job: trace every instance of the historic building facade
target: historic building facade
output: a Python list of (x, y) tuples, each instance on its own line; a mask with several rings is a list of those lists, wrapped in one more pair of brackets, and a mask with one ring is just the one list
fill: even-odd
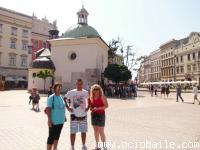
[(113, 58), (109, 58), (108, 63), (111, 64), (117, 64), (121, 65), (124, 64), (124, 59), (122, 55), (116, 54), (115, 55)]
[[(178, 40), (173, 39), (165, 43), (160, 46), (159, 50), (153, 52), (145, 59), (144, 63), (142, 63), (138, 72), (138, 77), (142, 79), (141, 82), (158, 81), (178, 81), (191, 80), (195, 80), (200, 82), (200, 33), (198, 32), (191, 32), (189, 36), (185, 38)], [(149, 78), (149, 72), (151, 72), (151, 76)], [(149, 64), (149, 60), (151, 60), (151, 64)], [(151, 68), (151, 71), (148, 69)]]
[(46, 18), (47, 17), (40, 19), (39, 19), (33, 14), (32, 18), (33, 22), (32, 23), (33, 25), (31, 33), (31, 38), (33, 54), (32, 57), (33, 61), (35, 58), (35, 57), (34, 53), (41, 49), (42, 48), (49, 48), (49, 45), (48, 40), (50, 39), (50, 35), (49, 31), (53, 30), (57, 30), (57, 22), (55, 21), (52, 23), (49, 22)]
[(200, 75), (200, 33), (196, 32), (192, 32), (189, 36), (185, 38), (180, 40), (175, 49), (176, 65), (176, 76), (175, 74), (176, 80), (195, 80), (199, 81)]
[(150, 53), (151, 65), (151, 72), (150, 81), (160, 81), (161, 79), (161, 67), (160, 69), (161, 65), (160, 67), (161, 62), (160, 57), (160, 50), (155, 50), (157, 51), (154, 51)]
[(31, 62), (31, 53), (29, 53), (28, 49), (28, 45), (31, 45), (31, 37), (32, 21), (32, 17), (24, 14), (0, 7), (0, 76), (4, 78), (5, 79), (2, 80), (11, 81), (27, 80), (28, 70), (28, 68)]
[(145, 82), (150, 81), (151, 77), (151, 56), (149, 56), (145, 58), (143, 66), (144, 68), (144, 76)]
[(161, 60), (161, 81), (173, 81), (174, 79), (174, 71), (175, 65), (174, 67), (175, 63), (174, 65), (175, 59), (174, 50), (178, 42), (179, 41), (172, 39), (174, 40), (171, 40), (165, 43), (160, 46)]

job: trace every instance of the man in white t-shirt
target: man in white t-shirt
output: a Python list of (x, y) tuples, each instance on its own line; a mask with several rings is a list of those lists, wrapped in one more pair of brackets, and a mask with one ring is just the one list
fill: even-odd
[(87, 150), (87, 148), (85, 144), (86, 140), (86, 133), (88, 129), (87, 124), (87, 112), (88, 110), (86, 106), (87, 101), (88, 97), (88, 91), (84, 90), (83, 87), (83, 83), (82, 79), (77, 79), (76, 83), (76, 87), (77, 88), (70, 91), (69, 90), (65, 96), (65, 101), (66, 99), (69, 104), (69, 107), (66, 102), (66, 106), (68, 110), (71, 114), (70, 123), (70, 130), (71, 136), (70, 134), (71, 142), (71, 150), (74, 150), (74, 145), (76, 137), (76, 133), (79, 132), (81, 132), (82, 143), (83, 145), (82, 149), (85, 150)]
[(194, 85), (193, 88), (194, 100), (193, 104), (195, 104), (195, 100), (197, 100), (199, 103), (200, 105), (200, 102), (198, 98), (197, 97), (198, 93), (198, 89), (196, 85)]

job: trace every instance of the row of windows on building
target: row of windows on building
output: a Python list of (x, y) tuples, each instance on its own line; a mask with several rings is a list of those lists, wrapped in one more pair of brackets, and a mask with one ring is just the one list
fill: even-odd
[(176, 74), (183, 74), (184, 72), (184, 66), (180, 66), (176, 67)]
[[(163, 59), (168, 58), (173, 56), (173, 52), (169, 52), (167, 53), (166, 53), (162, 55), (161, 54), (161, 59)], [(195, 47), (195, 45), (192, 46)], [(186, 50), (188, 49), (186, 48), (185, 48)], [(199, 53), (198, 55), (200, 55)], [(171, 49), (172, 49), (172, 48), (171, 47)], [(194, 53), (194, 55), (195, 55), (195, 54)]]
[[(14, 27), (11, 27), (11, 35), (17, 36), (18, 28)], [(28, 30), (24, 29), (22, 29), (22, 37), (27, 38), (28, 38), (29, 32)], [(13, 38), (13, 40), (11, 40), (11, 44), (10, 48), (16, 48), (16, 40), (18, 39)], [(39, 47), (39, 43), (38, 40), (34, 40), (34, 45), (33, 43), (34, 48), (38, 48)], [(46, 41), (43, 41), (42, 43), (42, 47), (45, 48), (47, 47)], [(21, 44), (24, 46), (22, 46), (23, 48), (21, 49), (26, 49), (26, 47), (28, 42), (21, 42), (26, 44)], [(3, 33), (3, 24), (0, 24), (0, 33)]]
[[(34, 39), (33, 42), (33, 48), (37, 48), (35, 49), (39, 48), (39, 41)], [(42, 47), (45, 48), (47, 47), (47, 42), (46, 41), (42, 41)]]
[[(186, 56), (188, 61), (195, 60), (197, 59), (196, 57), (196, 53), (194, 52), (191, 54), (187, 54), (187, 56)], [(183, 63), (183, 56), (179, 56), (179, 58), (177, 55), (176, 59), (176, 63), (181, 63), (179, 62)], [(198, 59), (200, 58), (200, 50), (197, 55), (198, 55)]]
[(161, 75), (160, 77), (160, 73), (154, 73), (156, 74), (151, 74), (151, 78), (152, 80), (156, 79), (160, 79)]
[[(18, 28), (16, 27), (11, 27), (11, 31), (10, 34), (16, 36), (18, 35)], [(22, 29), (22, 37), (24, 38), (28, 38), (29, 32), (28, 30), (24, 29)], [(3, 24), (0, 24), (0, 33), (3, 33)]]
[(162, 59), (167, 58), (171, 56), (173, 56), (173, 52), (169, 52), (167, 53), (166, 53), (162, 55), (161, 56)]
[(152, 73), (155, 72), (159, 72), (160, 71), (160, 67), (156, 66), (158, 67), (151, 67), (151, 71)]
[(175, 73), (174, 72), (173, 68), (165, 68), (167, 69), (162, 69), (161, 71), (161, 75), (162, 77), (167, 76), (171, 76)]
[[(17, 54), (13, 53), (9, 53), (8, 65), (12, 66), (16, 66), (17, 56)], [(27, 55), (21, 55), (20, 59), (21, 59), (20, 63), (22, 64), (19, 64), (23, 67), (27, 67), (27, 62), (28, 58)], [(2, 57), (2, 53), (0, 53), (0, 64), (1, 66)]]
[(174, 61), (172, 57), (171, 59), (163, 60), (162, 61), (162, 67), (169, 66), (174, 64)]
[[(169, 69), (164, 69), (161, 71), (161, 75), (164, 76), (169, 76), (174, 74), (173, 69), (174, 68), (167, 68)], [(195, 72), (198, 71), (197, 66), (197, 64), (193, 64), (191, 65), (187, 65), (187, 73)], [(183, 74), (184, 72), (184, 66), (180, 66), (176, 67), (176, 74)]]
[[(199, 60), (200, 56), (200, 50), (197, 54), (194, 52), (191, 54), (187, 54), (187, 56), (186, 56), (188, 61), (195, 60), (198, 58), (196, 57), (197, 55)], [(173, 65), (173, 60), (163, 60), (162, 62), (162, 66), (164, 66), (172, 63)], [(176, 56), (176, 63), (180, 63), (179, 62), (183, 63), (184, 61), (183, 60), (183, 56)]]
[(160, 60), (155, 60), (151, 62), (151, 65), (154, 66), (159, 66), (160, 64)]
[[(18, 43), (16, 38), (10, 38), (10, 42), (9, 47), (13, 49), (17, 49), (17, 43)], [(28, 41), (24, 40), (22, 40), (21, 43), (21, 49), (23, 50), (27, 50), (28, 46)], [(2, 44), (3, 37), (1, 36), (0, 36), (0, 47)]]
[[(168, 60), (163, 60), (162, 63), (162, 67), (170, 65), (173, 65), (173, 59), (166, 59)], [(195, 60), (196, 60), (196, 53), (195, 52), (191, 54), (187, 54), (187, 59), (188, 61)], [(176, 63), (183, 63), (184, 61), (183, 60), (183, 56), (177, 56), (176, 59)], [(200, 58), (200, 52), (198, 52), (198, 58)]]
[(197, 68), (197, 64), (193, 64), (191, 65), (187, 65), (187, 73), (195, 72), (198, 71)]

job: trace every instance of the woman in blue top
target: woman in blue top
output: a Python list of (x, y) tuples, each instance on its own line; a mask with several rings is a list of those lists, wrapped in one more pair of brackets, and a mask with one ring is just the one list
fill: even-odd
[(61, 91), (62, 85), (60, 84), (55, 84), (54, 86), (54, 90), (55, 94), (53, 94), (48, 98), (46, 112), (48, 117), (49, 135), (47, 141), (47, 150), (52, 150), (53, 147), (53, 150), (57, 150), (57, 148), (58, 142), (63, 125), (65, 121), (65, 103), (62, 97), (61, 96)]

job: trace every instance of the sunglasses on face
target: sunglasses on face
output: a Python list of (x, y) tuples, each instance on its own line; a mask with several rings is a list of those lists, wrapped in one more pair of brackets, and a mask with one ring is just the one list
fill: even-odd
[(99, 89), (94, 89), (94, 91), (99, 91)]

